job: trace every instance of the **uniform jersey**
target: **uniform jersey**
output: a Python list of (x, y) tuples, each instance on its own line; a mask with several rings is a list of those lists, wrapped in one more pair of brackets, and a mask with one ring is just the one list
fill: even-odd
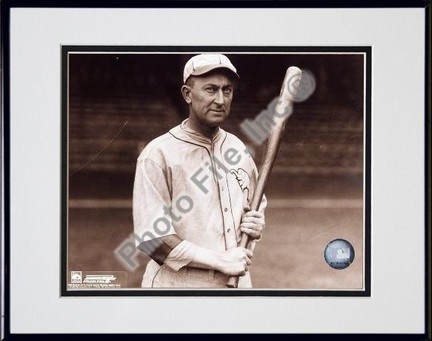
[[(236, 137), (220, 128), (212, 139), (186, 128), (186, 119), (182, 124), (175, 127), (165, 134), (151, 141), (144, 149), (138, 158), (135, 178), (133, 202), (134, 231), (141, 241), (147, 241), (161, 237), (175, 235), (184, 240), (215, 251), (222, 251), (237, 247), (241, 233), (239, 226), (244, 210), (249, 204), (257, 179), (257, 171), (254, 161), (248, 153), (245, 145)], [(226, 275), (215, 271), (192, 269), (185, 266), (178, 270), (174, 270), (151, 259), (144, 274), (143, 287), (225, 287)], [(238, 287), (251, 287), (249, 272), (241, 278)], [(264, 211), (267, 202), (264, 196), (259, 211)]]

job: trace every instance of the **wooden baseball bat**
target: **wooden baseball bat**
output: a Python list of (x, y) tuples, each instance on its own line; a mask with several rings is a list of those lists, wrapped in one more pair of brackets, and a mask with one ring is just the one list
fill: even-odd
[[(291, 115), (293, 110), (293, 105), (298, 88), (301, 80), (302, 72), (298, 67), (292, 66), (287, 69), (281, 89), (278, 101), (273, 112), (273, 120), (274, 124), (269, 132), (267, 143), (266, 150), (260, 170), (255, 189), (250, 204), (250, 210), (258, 210), (265, 190), (266, 185), (271, 173), (273, 165), (277, 155), (280, 145), (282, 134), (284, 130), (286, 122)], [(230, 276), (227, 281), (226, 286), (229, 288), (238, 288), (239, 276)], [(239, 247), (247, 248), (250, 241), (247, 234), (242, 233)]]

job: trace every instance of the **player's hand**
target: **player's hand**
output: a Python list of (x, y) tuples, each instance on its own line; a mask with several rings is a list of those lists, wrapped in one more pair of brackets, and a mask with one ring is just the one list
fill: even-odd
[(241, 247), (237, 247), (225, 251), (220, 254), (218, 270), (223, 273), (233, 276), (241, 276), (245, 275), (248, 270), (251, 263), (251, 259), (253, 255), (252, 251)]
[(246, 212), (243, 216), (241, 220), (240, 227), (241, 231), (248, 235), (252, 239), (261, 239), (262, 232), (265, 226), (265, 221), (264, 214), (255, 210), (251, 210)]

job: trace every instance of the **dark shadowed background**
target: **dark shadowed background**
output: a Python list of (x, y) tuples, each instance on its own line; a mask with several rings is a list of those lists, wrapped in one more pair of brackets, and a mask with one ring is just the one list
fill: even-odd
[[(240, 123), (247, 118), (252, 120), (278, 95), (287, 67), (293, 65), (309, 70), (316, 78), (316, 89), (309, 99), (294, 106), (294, 112), (287, 124), (280, 149), (266, 193), (269, 203), (266, 215), (266, 229), (261, 242), (257, 245), (251, 270), (255, 288), (276, 288), (322, 290), (329, 289), (364, 289), (364, 229), (363, 204), (364, 62), (364, 54), (236, 54), (226, 54), (237, 68), (241, 78), (235, 93), (231, 113), (223, 128), (237, 135), (255, 152), (255, 160), (259, 168), (263, 147), (254, 145), (240, 130)], [(68, 102), (69, 152), (69, 192), (67, 270), (102, 272), (126, 271), (127, 287), (138, 288), (148, 259), (142, 252), (136, 258), (140, 265), (134, 270), (128, 270), (116, 256), (114, 250), (133, 233), (131, 200), (136, 159), (143, 147), (152, 139), (164, 133), (187, 117), (187, 109), (180, 92), (184, 64), (193, 55), (185, 54), (78, 53), (69, 55)], [(332, 269), (325, 261), (323, 255), (326, 244), (336, 238), (346, 239), (354, 246), (355, 261), (345, 270)]]

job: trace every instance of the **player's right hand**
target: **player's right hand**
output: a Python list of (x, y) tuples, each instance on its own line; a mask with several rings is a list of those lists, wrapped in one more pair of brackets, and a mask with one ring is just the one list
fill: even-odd
[(218, 270), (221, 272), (231, 276), (241, 276), (245, 275), (248, 270), (251, 263), (251, 259), (253, 255), (252, 251), (241, 247), (237, 247), (225, 251), (220, 254)]

